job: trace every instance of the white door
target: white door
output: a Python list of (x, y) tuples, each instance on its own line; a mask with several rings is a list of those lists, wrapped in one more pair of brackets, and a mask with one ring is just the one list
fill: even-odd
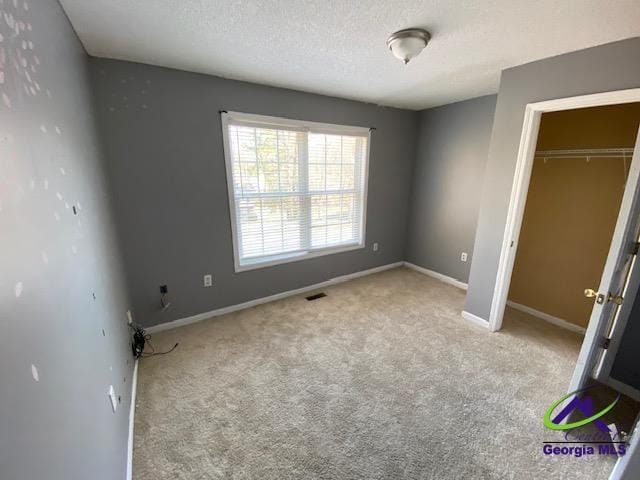
[(637, 480), (640, 476), (640, 431), (638, 426), (632, 433), (630, 444), (625, 455), (619, 458), (608, 480)]
[[(605, 334), (609, 340), (608, 348), (602, 350), (601, 359), (596, 367), (595, 378), (599, 381), (606, 384), (631, 397), (640, 402), (640, 392), (638, 389), (637, 381), (631, 381), (627, 384), (611, 377), (611, 372), (616, 356), (620, 350), (623, 333), (626, 331), (629, 333), (634, 334), (633, 330), (627, 330), (626, 328), (633, 311), (637, 317), (640, 305), (634, 305), (635, 301), (638, 297), (640, 282), (640, 262), (637, 255), (633, 257), (627, 283), (622, 294), (623, 300), (617, 311), (612, 321), (608, 330)], [(628, 341), (626, 347), (636, 352), (636, 347), (630, 347)], [(630, 328), (637, 328), (634, 324)]]
[[(568, 391), (573, 391), (586, 387), (596, 375), (595, 369), (599, 365), (603, 365), (606, 357), (610, 370), (614, 352), (606, 352), (614, 341), (608, 335), (621, 335), (624, 328), (622, 313), (630, 311), (635, 295), (630, 295), (625, 300), (625, 287), (631, 286), (630, 271), (636, 257), (636, 244), (640, 231), (640, 192), (638, 191), (640, 175), (640, 130), (639, 130), (632, 161), (615, 229), (600, 284), (594, 298), (594, 306), (571, 382)], [(603, 368), (598, 368), (598, 374), (601, 378), (604, 372)], [(615, 303), (622, 297), (621, 305)]]

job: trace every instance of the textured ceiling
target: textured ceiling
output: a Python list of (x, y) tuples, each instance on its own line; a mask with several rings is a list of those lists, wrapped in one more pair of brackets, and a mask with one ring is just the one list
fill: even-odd
[[(60, 0), (87, 51), (96, 56), (127, 60), (216, 75), (224, 77), (365, 101), (383, 105), (418, 109), (497, 92), (500, 71), (504, 68), (584, 48), (640, 35), (640, 0), (630, 0), (259, 0)], [(409, 26), (427, 28), (433, 35), (432, 42), (421, 55), (405, 66), (386, 49), (385, 40), (390, 33)]]

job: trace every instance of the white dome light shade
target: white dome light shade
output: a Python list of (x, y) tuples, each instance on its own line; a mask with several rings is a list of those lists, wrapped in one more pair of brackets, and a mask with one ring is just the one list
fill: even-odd
[(430, 34), (424, 29), (409, 29), (401, 30), (392, 34), (387, 40), (387, 45), (395, 57), (401, 60), (406, 64), (412, 59), (421, 53), (422, 51), (427, 45), (430, 39)]

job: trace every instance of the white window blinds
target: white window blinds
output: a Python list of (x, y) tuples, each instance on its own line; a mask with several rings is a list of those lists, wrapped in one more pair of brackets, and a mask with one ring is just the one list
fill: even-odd
[(236, 113), (223, 113), (223, 130), (231, 212), (235, 262), (237, 271), (291, 261), (364, 246), (364, 228), (369, 131), (365, 128), (329, 125)]

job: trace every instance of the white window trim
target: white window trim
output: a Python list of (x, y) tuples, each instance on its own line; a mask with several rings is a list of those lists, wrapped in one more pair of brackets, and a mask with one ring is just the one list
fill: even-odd
[[(247, 271), (339, 253), (361, 249), (366, 246), (366, 228), (368, 193), (369, 164), (371, 144), (371, 132), (370, 128), (305, 121), (231, 111), (227, 112), (223, 111), (221, 117), (226, 174), (232, 237), (235, 272)], [(237, 122), (245, 121), (255, 123), (263, 123), (267, 126), (278, 126), (310, 132), (341, 135), (367, 135), (367, 150), (363, 168), (363, 203), (360, 242), (356, 243), (328, 247), (300, 252), (286, 253), (272, 256), (270, 260), (240, 265), (240, 251), (238, 243), (238, 231), (234, 190), (232, 163), (230, 146), (228, 136), (228, 128), (231, 118)]]

